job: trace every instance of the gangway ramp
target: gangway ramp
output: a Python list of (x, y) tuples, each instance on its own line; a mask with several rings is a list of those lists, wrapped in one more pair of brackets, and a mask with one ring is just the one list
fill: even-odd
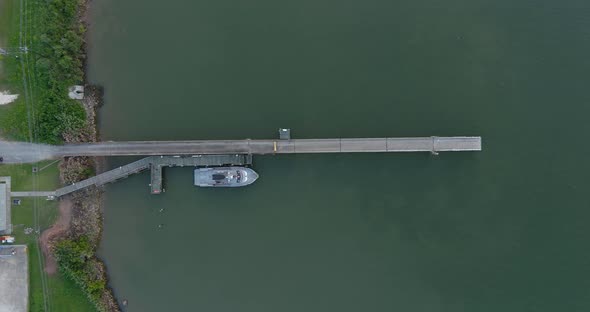
[(122, 166), (87, 179), (56, 190), (55, 196), (59, 197), (91, 186), (101, 186), (127, 177), (130, 175), (141, 172), (150, 168), (151, 162), (150, 164), (151, 157), (147, 157), (126, 165)]

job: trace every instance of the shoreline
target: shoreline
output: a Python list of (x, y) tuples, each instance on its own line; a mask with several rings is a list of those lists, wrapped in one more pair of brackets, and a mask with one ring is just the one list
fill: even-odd
[[(49, 274), (57, 273), (58, 263), (56, 255), (56, 246), (60, 241), (71, 240), (88, 239), (93, 251), (92, 257), (88, 260), (89, 266), (97, 281), (104, 284), (102, 292), (97, 296), (95, 304), (99, 310), (103, 309), (110, 312), (120, 312), (121, 308), (109, 283), (106, 265), (96, 254), (102, 236), (103, 224), (103, 206), (102, 189), (92, 188), (68, 196), (59, 200), (59, 216), (57, 222), (42, 233), (41, 245), (47, 261), (44, 270)], [(97, 125), (97, 111), (102, 104), (103, 96), (103, 90), (100, 86), (90, 85), (87, 78), (87, 59), (89, 34), (88, 29), (90, 25), (89, 12), (92, 0), (84, 0), (79, 5), (78, 14), (78, 23), (84, 30), (81, 51), (81, 58), (85, 92), (84, 99), (78, 102), (84, 107), (86, 115), (86, 126), (76, 131), (68, 131), (61, 134), (65, 143), (97, 142), (99, 138), (99, 133)], [(64, 184), (70, 184), (84, 179), (98, 172), (102, 172), (106, 166), (104, 157), (68, 157), (61, 160), (59, 166), (60, 181)]]
[[(87, 239), (94, 251), (91, 258), (87, 260), (97, 281), (104, 283), (104, 288), (100, 297), (100, 304), (109, 312), (118, 312), (122, 311), (117, 299), (108, 284), (109, 280), (106, 266), (96, 253), (102, 237), (103, 223), (103, 190), (99, 188), (91, 188), (67, 196), (58, 200), (60, 208), (58, 219), (55, 224), (42, 233), (41, 247), (46, 258), (45, 270), (48, 274), (57, 273), (56, 244), (64, 240), (75, 241), (83, 238)], [(104, 157), (68, 157), (61, 160), (59, 164), (60, 181), (65, 185), (85, 179), (96, 172), (102, 171), (105, 166)], [(95, 118), (98, 107), (101, 102), (100, 91), (96, 93), (89, 93), (81, 103), (87, 111), (87, 127), (82, 131), (75, 133), (64, 134), (64, 142), (71, 143), (93, 142), (97, 140), (97, 132)], [(93, 90), (101, 90), (99, 87)], [(89, 90), (94, 87), (88, 86)]]
[[(33, 51), (22, 57), (0, 56), (0, 80), (0, 91), (12, 90), (21, 95), (17, 100), (7, 105), (1, 105), (0, 134), (3, 139), (41, 142), (50, 144), (92, 142), (98, 140), (97, 111), (102, 102), (102, 88), (88, 85), (87, 72), (89, 9), (94, 0), (67, 0), (55, 1), (27, 0), (22, 1), (0, 0), (0, 36), (5, 45), (15, 47), (24, 43)], [(37, 311), (54, 305), (50, 302), (55, 299), (57, 309), (90, 310), (120, 312), (121, 308), (108, 284), (105, 264), (96, 255), (102, 233), (102, 190), (92, 189), (58, 200), (57, 219), (50, 220), (49, 212), (43, 215), (43, 226), (39, 227), (39, 214), (20, 211), (19, 222), (27, 224), (31, 222), (37, 228), (45, 229), (40, 236), (31, 236), (21, 230), (17, 239), (29, 244), (31, 252), (40, 253), (42, 257), (34, 256), (32, 265), (37, 269), (28, 281), (32, 291), (30, 295), (30, 308)], [(83, 179), (104, 167), (103, 159), (93, 158), (71, 157), (62, 159), (57, 169), (51, 173), (55, 186), (66, 184)], [(82, 84), (87, 88), (85, 100), (75, 101), (66, 97), (69, 86)], [(56, 293), (47, 292), (46, 273), (54, 276)], [(68, 246), (81, 247), (80, 241), (86, 244), (84, 254), (77, 253), (77, 249), (67, 249)], [(58, 56), (52, 49), (51, 44), (66, 46)], [(1, 95), (0, 103), (7, 98)], [(27, 114), (31, 108), (35, 114)], [(36, 96), (23, 97), (28, 93)], [(72, 267), (72, 258), (77, 266)]]

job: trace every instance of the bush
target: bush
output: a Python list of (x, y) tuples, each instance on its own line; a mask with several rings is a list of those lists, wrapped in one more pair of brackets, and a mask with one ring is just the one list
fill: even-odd
[(83, 56), (83, 40), (84, 30), (77, 18), (78, 7), (82, 3), (78, 0), (39, 1), (40, 34), (35, 49), (39, 58), (36, 61), (37, 74), (41, 81), (40, 85), (41, 93), (40, 113), (37, 122), (38, 136), (39, 140), (48, 143), (60, 143), (63, 131), (80, 129), (85, 126), (85, 113), (82, 106), (67, 97), (68, 87), (75, 84), (80, 84), (83, 80), (82, 62)]
[(56, 244), (54, 252), (58, 263), (59, 271), (67, 277), (71, 279), (79, 285), (85, 293), (89, 299), (96, 307), (100, 311), (105, 311), (106, 309), (103, 305), (101, 298), (106, 289), (106, 277), (101, 265), (94, 257), (94, 250), (87, 236), (75, 240), (69, 239), (62, 240)]

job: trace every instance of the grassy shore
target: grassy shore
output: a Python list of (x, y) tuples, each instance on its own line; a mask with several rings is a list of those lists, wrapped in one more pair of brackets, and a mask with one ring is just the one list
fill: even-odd
[[(67, 99), (67, 85), (82, 83), (82, 36), (84, 32), (77, 15), (82, 3), (78, 0), (0, 0), (2, 7), (0, 14), (0, 42), (13, 51), (21, 46), (27, 46), (31, 51), (26, 54), (15, 54), (1, 58), (0, 87), (21, 95), (16, 102), (0, 107), (0, 135), (16, 140), (55, 143), (61, 142), (64, 132), (74, 133), (85, 125), (84, 109), (77, 102)], [(17, 243), (28, 245), (30, 261), (30, 311), (96, 311), (95, 305), (91, 303), (80, 285), (60, 274), (49, 276), (44, 272), (44, 258), (39, 245), (39, 234), (54, 223), (58, 214), (57, 202), (40, 199), (23, 199), (21, 206), (14, 206), (12, 210), (12, 220)], [(42, 163), (34, 165), (40, 168), (48, 166), (36, 174), (32, 173), (32, 165), (0, 165), (0, 176), (12, 176), (13, 190), (53, 190), (60, 186), (60, 172), (57, 164)], [(35, 229), (32, 233), (26, 229)]]

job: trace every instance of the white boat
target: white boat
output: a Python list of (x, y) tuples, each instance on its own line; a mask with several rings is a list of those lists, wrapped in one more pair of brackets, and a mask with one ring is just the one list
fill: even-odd
[(214, 168), (199, 168), (194, 171), (194, 185), (202, 187), (239, 187), (249, 185), (256, 181), (259, 176), (254, 170), (244, 167), (216, 167)]

